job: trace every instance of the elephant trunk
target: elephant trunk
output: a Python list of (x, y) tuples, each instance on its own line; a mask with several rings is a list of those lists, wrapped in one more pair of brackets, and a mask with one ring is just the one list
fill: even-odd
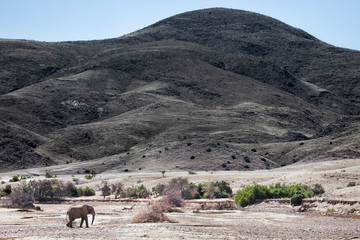
[(91, 226), (92, 224), (93, 226), (93, 224), (95, 217), (95, 212), (91, 214), (93, 215), (92, 220)]

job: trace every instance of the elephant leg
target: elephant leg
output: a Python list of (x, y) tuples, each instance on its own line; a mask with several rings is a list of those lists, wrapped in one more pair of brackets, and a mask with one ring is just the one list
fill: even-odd
[(82, 227), (84, 220), (83, 216), (82, 218), (81, 216), (81, 222), (80, 227)]
[(89, 217), (85, 216), (86, 226), (86, 228), (89, 228), (88, 222), (88, 218)]
[(73, 220), (70, 220), (66, 225), (71, 228), (73, 228), (72, 224)]

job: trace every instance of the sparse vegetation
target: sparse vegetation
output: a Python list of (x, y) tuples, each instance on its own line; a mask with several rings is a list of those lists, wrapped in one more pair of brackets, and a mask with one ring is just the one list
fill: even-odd
[(232, 190), (229, 183), (225, 181), (219, 181), (207, 183), (198, 183), (200, 184), (189, 183), (188, 179), (179, 177), (180, 178), (175, 178), (171, 180), (168, 184), (159, 184), (155, 186), (152, 190), (154, 194), (158, 196), (163, 195), (168, 196), (168, 195), (180, 197), (184, 199), (219, 198), (227, 198), (232, 196)]
[(56, 179), (46, 180), (33, 180), (28, 182), (22, 181), (15, 187), (11, 190), (11, 202), (13, 207), (30, 207), (35, 200), (41, 202), (50, 200), (50, 201), (63, 198), (64, 197), (71, 197), (88, 196), (95, 195), (95, 191), (87, 186), (85, 189), (77, 188), (75, 186), (72, 182), (63, 183), (63, 182)]

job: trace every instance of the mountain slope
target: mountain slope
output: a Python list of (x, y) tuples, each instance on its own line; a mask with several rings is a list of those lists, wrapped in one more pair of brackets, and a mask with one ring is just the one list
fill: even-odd
[[(2, 83), (0, 101), (0, 117), (1, 127), (0, 160), (3, 170), (91, 160), (105, 157), (103, 164), (96, 160), (93, 167), (99, 172), (109, 170), (128, 170), (132, 171), (168, 169), (216, 170), (220, 169), (241, 170), (270, 168), (303, 160), (312, 160), (331, 156), (331, 152), (344, 152), (357, 155), (357, 142), (352, 141), (358, 137), (357, 119), (359, 94), (356, 90), (360, 74), (358, 66), (359, 52), (332, 47), (318, 40), (301, 30), (293, 28), (274, 19), (250, 12), (225, 9), (208, 9), (181, 14), (162, 21), (121, 38), (84, 42), (46, 43), (28, 41), (0, 40), (0, 61), (6, 63), (0, 74)], [(338, 137), (345, 141), (335, 141)]]

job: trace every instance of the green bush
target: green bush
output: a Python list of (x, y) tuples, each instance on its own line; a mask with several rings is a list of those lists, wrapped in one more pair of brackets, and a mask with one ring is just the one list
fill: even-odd
[(19, 175), (15, 175), (17, 176), (13, 176), (9, 181), (10, 182), (18, 182), (19, 180)]
[(264, 186), (256, 184), (246, 187), (238, 191), (235, 197), (235, 203), (240, 206), (244, 207), (248, 205), (253, 204), (258, 200), (266, 199), (281, 198), (291, 198), (291, 204), (294, 205), (298, 204), (299, 198), (303, 199), (304, 198), (310, 198), (315, 195), (324, 193), (324, 190), (321, 185), (317, 184), (313, 189), (308, 186), (301, 184), (297, 184), (289, 186), (278, 183), (277, 184), (268, 186)]
[(90, 188), (87, 185), (83, 190), (81, 187), (73, 189), (71, 196), (73, 197), (90, 196), (95, 196), (95, 194), (96, 194), (94, 189)]
[[(218, 187), (218, 191), (216, 191), (220, 193), (224, 193), (228, 196), (225, 198), (230, 197), (231, 197), (232, 193), (232, 190), (229, 183), (225, 181), (217, 181), (216, 183), (215, 181), (215, 186)], [(220, 198), (219, 196), (218, 198)]]
[(298, 206), (302, 204), (302, 200), (304, 197), (304, 195), (300, 193), (301, 194), (294, 194), (290, 199), (290, 204), (294, 206)]
[(95, 194), (95, 190), (92, 189), (87, 186), (86, 186), (84, 190), (83, 188), (83, 195), (86, 196), (94, 196)]
[(91, 175), (85, 175), (85, 178), (89, 180), (93, 178), (95, 176)]
[(268, 187), (256, 184), (254, 185), (245, 187), (244, 189), (238, 191), (237, 195), (235, 197), (235, 202), (236, 204), (241, 206), (244, 207), (255, 203), (257, 199), (263, 199), (267, 198), (267, 188)]
[(8, 195), (11, 194), (12, 190), (11, 185), (6, 185), (5, 188), (3, 188), (0, 192), (2, 192)]
[(46, 172), (45, 177), (48, 178), (55, 178), (58, 176), (54, 175), (50, 174), (52, 173)]

